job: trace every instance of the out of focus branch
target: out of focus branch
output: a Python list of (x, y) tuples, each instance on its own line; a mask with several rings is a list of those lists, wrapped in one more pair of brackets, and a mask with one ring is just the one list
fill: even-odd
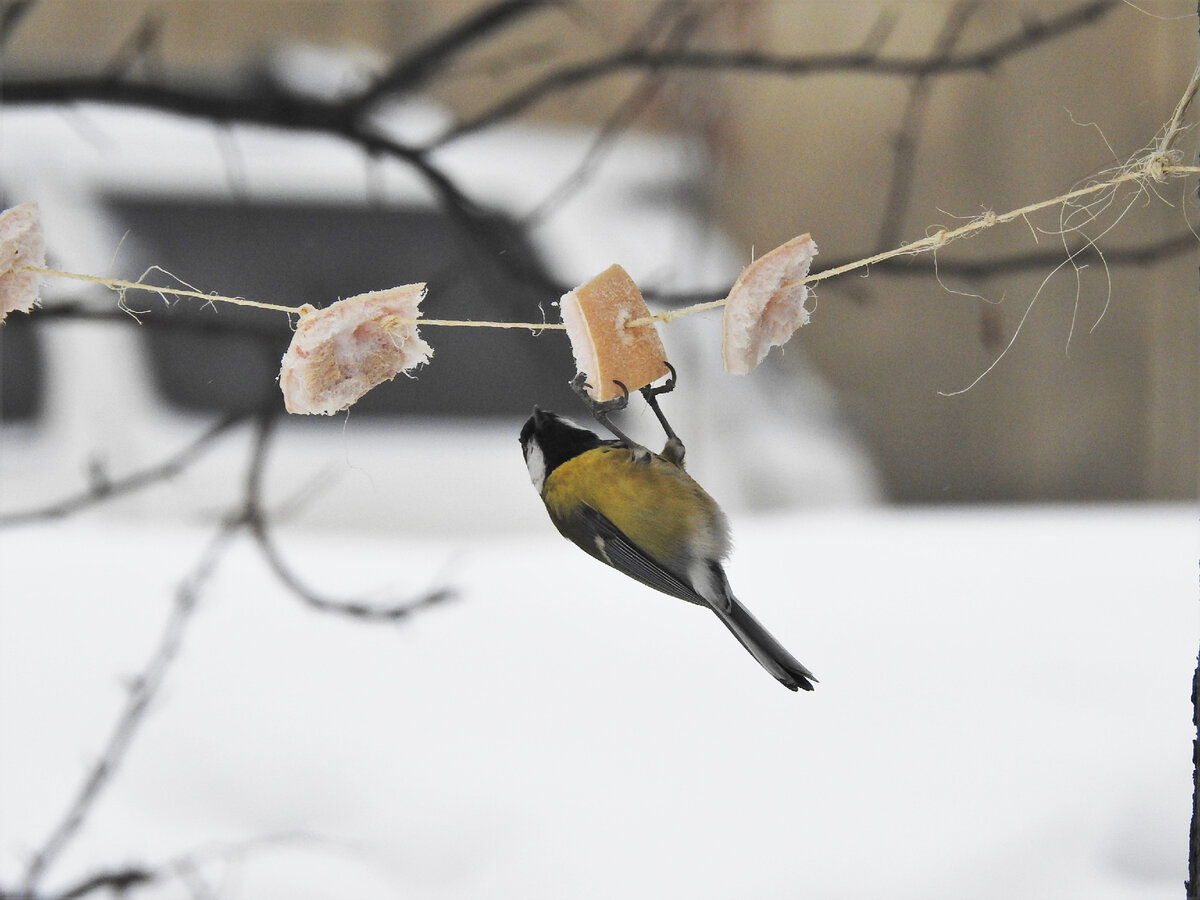
[(1189, 834), (1188, 878), (1185, 882), (1185, 893), (1187, 900), (1200, 900), (1200, 656), (1194, 673), (1191, 697), (1193, 709), (1193, 719), (1192, 723), (1196, 735), (1193, 739), (1193, 788), (1192, 811)]
[(33, 896), (46, 872), (70, 843), (104, 789), (119, 770), (129, 745), (143, 723), (149, 706), (157, 694), (177, 654), (204, 584), (211, 575), (236, 530), (231, 524), (219, 530), (206, 548), (194, 570), (178, 588), (173, 606), (157, 648), (146, 666), (130, 687), (128, 698), (103, 749), (59, 822), (28, 864), (21, 888), (23, 894)]
[(321, 841), (312, 835), (303, 832), (287, 831), (247, 839), (205, 846), (155, 864), (134, 864), (96, 871), (53, 893), (0, 890), (0, 900), (76, 900), (100, 893), (107, 897), (115, 896), (124, 897), (128, 892), (157, 883), (178, 880), (196, 899), (219, 896), (200, 875), (209, 863), (244, 860), (252, 854), (263, 852), (273, 846)]
[(61, 518), (103, 502), (134, 493), (158, 483), (170, 480), (181, 474), (201, 457), (224, 434), (248, 418), (249, 413), (240, 412), (227, 415), (179, 451), (161, 462), (139, 470), (122, 478), (110, 479), (97, 468), (93, 468), (91, 483), (87, 489), (79, 493), (46, 505), (18, 511), (0, 514), (0, 528), (8, 527)]
[(54, 896), (51, 900), (77, 900), (100, 891), (122, 896), (132, 888), (145, 886), (159, 879), (159, 873), (149, 869), (138, 867), (128, 867), (128, 868), (98, 873), (88, 877), (77, 884)]
[[(466, 19), (397, 66), (363, 94), (340, 102), (292, 94), (276, 88), (264, 88), (253, 95), (232, 95), (201, 89), (107, 77), (10, 80), (5, 84), (5, 104), (108, 102), (172, 112), (223, 124), (246, 123), (335, 135), (361, 148), (367, 154), (397, 159), (411, 166), (437, 194), (444, 211), (518, 280), (532, 289), (559, 295), (565, 290), (539, 262), (507, 252), (517, 236), (510, 233), (512, 226), (490, 217), (431, 160), (433, 148), (515, 116), (544, 97), (620, 71), (639, 69), (655, 74), (678, 70), (739, 71), (795, 76), (837, 71), (922, 78), (937, 74), (987, 70), (1013, 56), (1095, 22), (1118, 4), (1118, 0), (1093, 0), (1040, 22), (1028, 22), (1017, 32), (970, 53), (916, 59), (884, 58), (873, 44), (848, 53), (781, 56), (752, 52), (701, 51), (677, 47), (628, 46), (611, 55), (574, 66), (560, 67), (496, 104), (474, 119), (459, 124), (431, 145), (410, 145), (379, 133), (369, 114), (375, 102), (420, 81), (438, 69), (435, 49), (450, 55), (542, 4), (503, 0)], [(630, 115), (618, 114), (612, 130), (626, 126)]]
[[(1195, 234), (1188, 231), (1140, 246), (1114, 248), (1101, 250), (1091, 243), (1083, 242), (1069, 247), (990, 257), (984, 260), (949, 259), (942, 257), (895, 257), (870, 266), (871, 274), (885, 274), (890, 277), (931, 277), (939, 274), (966, 278), (981, 279), (1054, 267), (1070, 257), (1078, 266), (1102, 262), (1111, 268), (1148, 266), (1195, 250), (1200, 244)], [(843, 260), (831, 258), (826, 267), (832, 269), (855, 261), (848, 257)]]
[[(51, 897), (40, 893), (39, 886), (45, 875), (73, 840), (103, 792), (120, 768), (128, 749), (177, 656), (203, 586), (211, 576), (227, 546), (244, 529), (254, 536), (269, 566), (286, 586), (315, 609), (372, 620), (396, 620), (452, 597), (452, 592), (443, 588), (399, 605), (376, 606), (354, 601), (344, 602), (321, 596), (308, 588), (284, 565), (269, 535), (268, 517), (262, 505), (262, 478), (266, 464), (268, 443), (280, 414), (273, 409), (255, 413), (254, 442), (246, 473), (243, 502), (240, 510), (222, 524), (204, 551), (198, 564), (178, 587), (173, 606), (155, 652), (131, 686), (126, 702), (101, 752), (59, 821), (28, 863), (20, 888), (12, 892), (0, 886), (0, 900), (34, 900)], [(179, 473), (199, 449), (249, 414), (229, 416), (174, 458), (121, 481), (115, 488), (70, 498), (43, 511), (32, 518), (61, 516), (111, 495), (116, 490), (128, 492)], [(100, 890), (123, 892), (156, 879), (160, 873), (141, 867), (129, 867), (92, 875), (53, 898), (60, 900), (82, 897)]]
[(562, 0), (503, 0), (490, 6), (484, 6), (398, 61), (370, 87), (352, 99), (349, 104), (353, 111), (363, 112), (382, 97), (412, 91), (427, 83), (432, 77), (445, 69), (456, 55), (468, 47), (512, 24), (522, 17), (550, 5), (561, 5)]
[[(1102, 262), (1110, 268), (1150, 266), (1195, 250), (1200, 244), (1195, 234), (1189, 231), (1140, 246), (1099, 250), (1094, 244), (1085, 242), (1070, 247), (991, 257), (983, 260), (952, 259), (924, 256), (895, 257), (872, 264), (866, 271), (873, 276), (893, 278), (932, 278), (940, 275), (974, 279), (982, 279), (1055, 267), (1068, 258), (1080, 266)], [(713, 301), (724, 294), (724, 288), (683, 292), (659, 291), (647, 286), (642, 291), (646, 299), (662, 306), (677, 308)], [(859, 257), (831, 257), (826, 262), (826, 267), (832, 269), (853, 264)]]
[(4, 46), (8, 40), (16, 31), (23, 18), (30, 12), (34, 5), (33, 0), (9, 0), (0, 4), (0, 47)]
[(399, 601), (369, 603), (356, 599), (340, 599), (321, 594), (310, 587), (286, 564), (271, 534), (270, 518), (264, 506), (262, 494), (262, 476), (266, 468), (268, 448), (280, 415), (269, 411), (260, 414), (256, 421), (252, 456), (246, 480), (243, 507), (235, 522), (245, 527), (256, 541), (264, 560), (278, 578), (294, 595), (317, 611), (335, 613), (366, 620), (398, 620), (425, 608), (453, 598), (455, 593), (447, 588), (437, 588), (420, 595)]
[(798, 56), (779, 55), (753, 51), (658, 50), (627, 49), (572, 66), (560, 67), (509, 95), (484, 112), (446, 131), (439, 143), (446, 143), (516, 116), (555, 93), (574, 89), (589, 82), (630, 70), (674, 70), (733, 71), (792, 76), (853, 72), (892, 77), (922, 77), (932, 75), (987, 71), (1014, 56), (1093, 23), (1119, 5), (1119, 0), (1093, 0), (1042, 22), (1029, 22), (1019, 31), (973, 52), (941, 58), (895, 58), (858, 50), (848, 53), (806, 54)]
[[(587, 182), (591, 174), (610, 148), (662, 91), (666, 81), (666, 73), (652, 69), (620, 104), (615, 112), (602, 124), (587, 151), (569, 175), (551, 190), (523, 220), (525, 226), (533, 225), (556, 209), (570, 196)], [(704, 12), (692, 6), (672, 3), (659, 4), (642, 31), (648, 34), (638, 36), (633, 43), (649, 42), (654, 39), (654, 31), (665, 24), (664, 50), (683, 48), (702, 22)]]
[[(900, 129), (894, 140), (894, 156), (889, 191), (881, 217), (880, 231), (876, 243), (876, 250), (882, 250), (899, 243), (915, 179), (913, 177), (918, 139), (925, 122), (929, 99), (935, 80), (931, 74), (923, 73), (915, 78), (909, 88), (906, 104), (900, 118)], [(981, 0), (963, 0), (950, 8), (934, 46), (932, 61), (949, 59), (970, 18), (979, 7)]]
[[(928, 58), (892, 58), (861, 50), (839, 53), (782, 56), (753, 51), (721, 51), (627, 47), (611, 55), (575, 65), (556, 68), (542, 78), (496, 103), (490, 110), (451, 129), (436, 142), (440, 145), (515, 116), (552, 93), (574, 88), (593, 80), (631, 69), (658, 71), (679, 70), (738, 71), (793, 76), (849, 72), (895, 77), (922, 77), (938, 74), (987, 71), (1011, 57), (1093, 23), (1119, 4), (1118, 0), (1094, 0), (1042, 22), (1027, 23), (1020, 31), (970, 53)], [(336, 102), (278, 91), (261, 91), (252, 96), (229, 95), (191, 88), (105, 77), (77, 77), (34, 79), (10, 78), (5, 85), (4, 103), (10, 105), (94, 101), (157, 109), (226, 123), (239, 122), (332, 133), (360, 143), (370, 132), (362, 120), (368, 101), (386, 97), (385, 84), (402, 84), (401, 75), (395, 70), (361, 96)], [(404, 151), (405, 155), (421, 155), (431, 147), (403, 147), (393, 142), (382, 142), (366, 149)], [(501, 3), (510, 16), (525, 6)]]

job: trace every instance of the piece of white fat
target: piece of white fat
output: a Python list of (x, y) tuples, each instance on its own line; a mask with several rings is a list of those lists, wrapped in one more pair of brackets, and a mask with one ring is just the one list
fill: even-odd
[(415, 321), (421, 314), (418, 305), (425, 295), (425, 283), (418, 283), (359, 295), (338, 301), (327, 308), (303, 315), (282, 362), (279, 379), (288, 413), (330, 415), (348, 408), (372, 388), (429, 361), (434, 351), (419, 335)]
[(39, 300), (39, 274), (28, 271), (24, 267), (45, 268), (45, 244), (37, 204), (30, 201), (0, 212), (0, 323), (11, 311), (29, 312)]
[(819, 252), (810, 235), (805, 233), (770, 251), (745, 268), (726, 297), (724, 309), (722, 351), (725, 369), (736, 374), (747, 374), (760, 364), (771, 348), (785, 344), (797, 329), (810, 321), (810, 312), (805, 306), (809, 290), (801, 281), (808, 274), (812, 259)]

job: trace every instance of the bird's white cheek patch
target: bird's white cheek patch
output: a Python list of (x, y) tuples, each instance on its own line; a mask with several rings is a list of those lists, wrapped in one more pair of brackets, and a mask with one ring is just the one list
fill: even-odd
[(545, 459), (540, 447), (536, 442), (530, 442), (527, 447), (525, 456), (530, 478), (536, 490), (541, 493), (544, 485), (545, 477)]

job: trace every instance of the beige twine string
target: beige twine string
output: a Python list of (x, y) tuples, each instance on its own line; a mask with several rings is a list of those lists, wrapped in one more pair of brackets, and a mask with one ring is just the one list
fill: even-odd
[[(1200, 85), (1200, 66), (1199, 62), (1184, 92), (1156, 141), (1152, 152), (1131, 161), (1112, 178), (1001, 214), (990, 211), (953, 230), (941, 228), (917, 241), (846, 264), (812, 274), (784, 287), (818, 282), (894, 258), (937, 250), (950, 242), (1050, 207), (1069, 204), (1078, 199), (1103, 192), (1130, 182), (1165, 182), (1170, 175), (1177, 177), (1200, 173), (1200, 167), (1177, 165), (1180, 153), (1171, 146), (1184, 129), (1183, 118)], [(279, 311), (298, 316), (310, 315), (316, 309), (308, 304), (295, 307), (206, 293), (200, 291), (149, 285), (139, 281), (127, 281), (37, 267), (25, 266), (20, 269), (49, 277), (66, 278), (101, 284), (123, 295), (125, 291), (134, 290)], [(424, 326), (515, 328), (537, 331), (566, 329), (563, 324), (464, 320), (414, 319), (403, 323)], [(723, 298), (628, 321), (626, 328), (657, 322), (667, 323), (678, 317), (722, 307), (727, 301)]]
[[(1060, 205), (1131, 182), (1151, 180), (1161, 183), (1168, 178), (1200, 173), (1200, 167), (1171, 164), (1169, 152), (1156, 151), (1143, 160), (1141, 164), (1109, 180), (1094, 184), (1000, 214), (991, 211), (953, 230), (940, 229), (924, 238), (847, 264), (817, 272), (784, 287), (818, 282), (901, 256), (918, 254), (938, 249), (955, 240), (1053, 206)], [(48, 277), (71, 279), (100, 284), (121, 293), (131, 290), (142, 291), (177, 297), (186, 297), (284, 312), (301, 317), (317, 310), (311, 305), (289, 306), (202, 292), (31, 266), (20, 269)], [(535, 330), (565, 330), (561, 323), (546, 323), (433, 319), (406, 319), (404, 323), (428, 326), (504, 328)], [(626, 322), (626, 328), (656, 322), (668, 323), (679, 317), (722, 307), (727, 301), (723, 298), (672, 310), (666, 310)]]

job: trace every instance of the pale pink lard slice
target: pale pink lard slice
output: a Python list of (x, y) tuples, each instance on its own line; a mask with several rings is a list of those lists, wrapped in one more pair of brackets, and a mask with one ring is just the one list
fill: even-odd
[(417, 306), (425, 295), (425, 283), (418, 283), (359, 295), (338, 301), (327, 308), (303, 315), (282, 362), (279, 379), (288, 413), (330, 415), (348, 408), (372, 388), (429, 360), (434, 350), (420, 338), (415, 321), (421, 314)]
[(0, 322), (12, 311), (29, 312), (39, 299), (39, 274), (22, 270), (24, 266), (45, 268), (45, 244), (37, 204), (30, 201), (0, 212)]
[(727, 295), (724, 308), (722, 353), (726, 371), (746, 375), (763, 360), (771, 348), (785, 344), (797, 329), (810, 321), (810, 312), (805, 306), (808, 295), (807, 286), (798, 282), (808, 274), (812, 259), (819, 252), (810, 235), (805, 233), (770, 251), (745, 268)]

